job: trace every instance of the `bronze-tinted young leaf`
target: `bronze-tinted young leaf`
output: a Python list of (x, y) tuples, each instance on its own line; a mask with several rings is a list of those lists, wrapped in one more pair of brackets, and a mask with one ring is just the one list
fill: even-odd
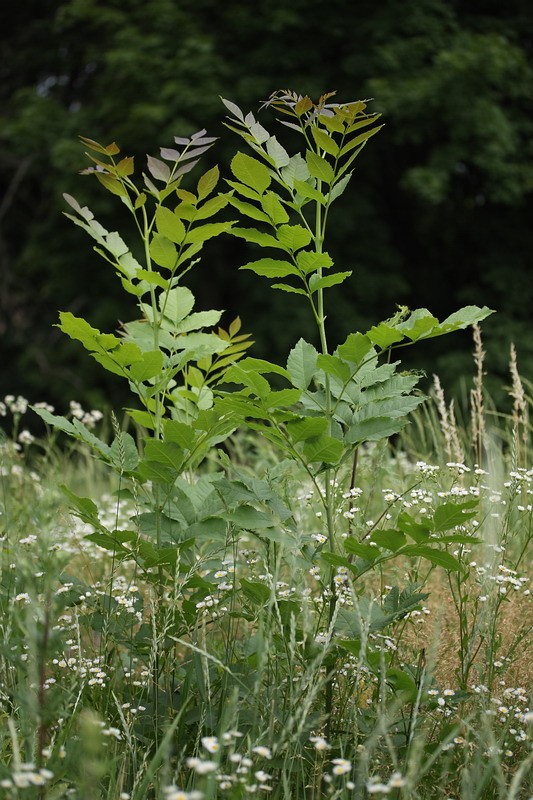
[(313, 108), (313, 103), (310, 98), (306, 95), (297, 101), (294, 107), (294, 112), (299, 118), (308, 111)]
[(103, 154), (107, 154), (106, 147), (100, 144), (94, 140), (81, 136), (80, 135), (80, 140), (85, 146), (94, 151)]
[(118, 175), (122, 176), (126, 176), (130, 175), (134, 173), (134, 157), (126, 157), (121, 159), (116, 166), (116, 171)]

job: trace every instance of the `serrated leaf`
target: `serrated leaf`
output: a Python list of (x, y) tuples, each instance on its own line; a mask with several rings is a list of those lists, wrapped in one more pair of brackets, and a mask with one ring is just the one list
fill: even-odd
[(158, 350), (143, 352), (141, 360), (135, 362), (129, 367), (128, 372), (132, 380), (138, 382), (143, 382), (157, 376), (162, 372), (164, 360), (163, 353)]
[(288, 284), (281, 283), (271, 284), (271, 288), (283, 291), (287, 293), (293, 293), (305, 296), (307, 296), (307, 292), (305, 290), (292, 286)]
[(359, 333), (353, 333), (348, 335), (344, 343), (337, 348), (338, 354), (344, 359), (355, 364), (359, 364), (369, 353), (372, 349), (372, 343), (366, 335)]
[(239, 120), (244, 121), (244, 114), (236, 104), (231, 101), (225, 99), (221, 97), (219, 97), (228, 110)]
[(323, 462), (329, 464), (337, 464), (342, 455), (343, 451), (343, 446), (342, 442), (332, 437), (326, 435), (322, 435), (314, 439), (307, 440), (304, 445), (303, 450), (305, 456), (309, 462)]
[(266, 143), (266, 149), (268, 154), (274, 162), (275, 166), (279, 169), (288, 165), (290, 159), (288, 153), (284, 148), (277, 140), (275, 136), (271, 136)]
[(322, 130), (316, 127), (312, 127), (311, 130), (312, 135), (318, 147), (325, 151), (330, 155), (337, 156), (340, 148), (333, 138)]
[(293, 252), (301, 249), (309, 244), (312, 238), (311, 234), (305, 227), (298, 225), (291, 226), (289, 225), (281, 225), (277, 232), (277, 237), (279, 241), (284, 248)]
[(171, 175), (170, 168), (162, 161), (152, 156), (148, 155), (147, 158), (147, 163), (148, 169), (152, 176), (156, 179), (166, 183), (170, 180)]
[(341, 180), (336, 181), (330, 192), (329, 198), (330, 204), (343, 194), (351, 178), (353, 173), (350, 172), (340, 179)]
[(151, 240), (149, 249), (151, 258), (159, 266), (171, 270), (175, 268), (178, 256), (176, 248), (172, 242), (167, 237), (156, 232)]
[(303, 197), (314, 200), (322, 205), (325, 205), (327, 201), (327, 197), (320, 192), (315, 188), (314, 188), (307, 182), (301, 181), (297, 179), (294, 179), (294, 189)]
[(290, 375), (286, 369), (274, 363), (265, 360), (252, 357), (247, 357), (240, 362), (241, 369), (253, 370), (259, 373), (273, 373), (278, 374), (290, 380)]
[(263, 247), (273, 247), (281, 250), (280, 242), (273, 236), (262, 232), (254, 228), (237, 228), (233, 227), (228, 232), (230, 234), (249, 242), (258, 244)]
[(345, 436), (345, 441), (349, 443), (359, 444), (368, 441), (377, 441), (395, 434), (399, 432), (407, 423), (406, 419), (391, 418), (383, 416), (367, 419), (350, 426)]
[(310, 173), (306, 163), (300, 154), (296, 154), (290, 158), (289, 163), (281, 169), (282, 178), (289, 187), (294, 188), (294, 179), (305, 181), (310, 177)]
[(271, 180), (267, 167), (256, 159), (240, 152), (238, 152), (234, 157), (231, 163), (231, 171), (238, 180), (256, 190), (259, 194), (263, 194), (270, 184)]
[(179, 445), (172, 441), (165, 440), (147, 439), (143, 456), (146, 461), (151, 462), (151, 467), (156, 462), (172, 469), (175, 473), (179, 474), (183, 468), (184, 460), (184, 456), (183, 451)]
[(330, 184), (334, 181), (335, 174), (333, 169), (329, 162), (312, 151), (307, 150), (306, 153), (306, 162), (310, 175), (321, 181)]
[(296, 260), (298, 265), (304, 274), (317, 270), (329, 268), (333, 265), (333, 261), (328, 253), (319, 253), (312, 251), (300, 251), (296, 256)]
[(335, 356), (327, 354), (319, 354), (317, 360), (317, 367), (327, 373), (334, 376), (344, 383), (350, 379), (351, 371), (348, 365), (344, 363), (341, 359)]
[(434, 327), (439, 325), (439, 320), (435, 317), (425, 308), (421, 308), (412, 312), (404, 323), (399, 324), (397, 327), (403, 334), (411, 340), (415, 341), (420, 338), (424, 338)]
[(205, 199), (215, 188), (219, 179), (219, 171), (218, 166), (215, 166), (202, 175), (198, 181), (197, 190), (198, 198), (201, 200)]
[(306, 417), (306, 418), (289, 422), (287, 424), (287, 431), (292, 441), (295, 443), (317, 437), (325, 433), (328, 427), (328, 422), (326, 418), (322, 417)]
[(337, 285), (345, 281), (352, 273), (350, 270), (345, 272), (341, 272), (333, 273), (323, 277), (320, 277), (318, 273), (312, 276), (309, 282), (310, 291), (313, 293), (322, 289)]
[(185, 238), (186, 233), (185, 228), (179, 217), (168, 208), (163, 206), (159, 206), (156, 211), (155, 216), (156, 224), (158, 232), (174, 243), (181, 244)]
[(250, 270), (261, 276), (272, 278), (281, 278), (290, 275), (299, 275), (298, 270), (294, 265), (286, 261), (265, 258), (254, 262), (250, 262), (240, 267), (240, 269), (245, 269)]
[(190, 450), (193, 448), (196, 438), (193, 429), (185, 423), (174, 420), (169, 420), (165, 423), (164, 432), (164, 441), (177, 444), (180, 448)]
[(382, 349), (388, 348), (391, 344), (404, 340), (404, 334), (385, 323), (381, 323), (377, 326), (373, 326), (365, 335), (375, 344)]
[(287, 368), (294, 386), (301, 389), (306, 389), (311, 381), (317, 369), (317, 363), (318, 353), (312, 345), (301, 338), (290, 353), (287, 362)]
[(126, 432), (122, 431), (115, 438), (110, 447), (110, 456), (113, 463), (117, 469), (127, 472), (134, 470), (139, 462), (139, 456), (135, 442), (132, 436)]
[(276, 226), (288, 222), (289, 216), (286, 211), (285, 208), (277, 196), (274, 192), (268, 191), (263, 196), (261, 202), (262, 208), (269, 218)]
[(177, 286), (165, 294), (161, 294), (159, 298), (159, 307), (163, 314), (174, 322), (178, 323), (186, 317), (192, 310), (194, 306), (195, 300), (193, 293), (187, 287)]
[(197, 226), (187, 232), (187, 235), (185, 241), (188, 244), (200, 244), (225, 232), (230, 232), (235, 221), (228, 221), (230, 222), (216, 223), (209, 223), (201, 226)]
[(245, 202), (234, 196), (228, 197), (228, 202), (243, 214), (258, 221), (270, 223), (270, 219), (268, 215), (260, 209), (253, 205)]
[(123, 197), (127, 197), (128, 193), (120, 181), (108, 174), (97, 171), (94, 173), (101, 184), (110, 192), (115, 195)]

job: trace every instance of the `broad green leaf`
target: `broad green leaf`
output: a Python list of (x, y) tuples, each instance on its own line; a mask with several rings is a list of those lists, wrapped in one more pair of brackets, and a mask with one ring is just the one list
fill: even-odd
[(349, 366), (336, 356), (330, 355), (318, 354), (317, 367), (327, 373), (336, 377), (344, 383), (350, 379), (351, 373)]
[(407, 420), (403, 419), (383, 417), (376, 417), (367, 419), (350, 426), (345, 436), (345, 441), (349, 443), (359, 444), (368, 441), (377, 441), (388, 437), (397, 433), (407, 424)]
[(327, 276), (321, 277), (317, 274), (311, 276), (309, 283), (310, 291), (313, 293), (322, 289), (330, 287), (344, 282), (352, 273), (350, 270), (345, 272), (340, 272), (328, 274)]
[(232, 235), (245, 240), (246, 241), (258, 244), (263, 247), (273, 247), (281, 250), (280, 242), (273, 236), (262, 232), (254, 228), (237, 228), (233, 227), (228, 232)]
[(136, 278), (141, 281), (145, 281), (150, 284), (156, 285), (165, 290), (169, 288), (170, 284), (168, 280), (164, 278), (158, 273), (152, 270), (139, 269), (136, 273)]
[(319, 147), (330, 155), (337, 156), (340, 148), (333, 138), (319, 128), (312, 126), (311, 131), (316, 143)]
[(284, 181), (290, 188), (294, 188), (294, 179), (305, 181), (309, 178), (310, 174), (309, 170), (305, 161), (299, 153), (290, 158), (289, 163), (280, 170)]
[(287, 431), (291, 439), (295, 443), (317, 437), (326, 432), (329, 423), (325, 417), (306, 417), (306, 418), (287, 423)]
[(231, 163), (231, 170), (233, 174), (238, 180), (262, 194), (267, 189), (271, 182), (271, 178), (266, 166), (257, 160), (245, 154), (238, 152), (234, 157)]
[(286, 369), (274, 363), (265, 360), (252, 357), (245, 357), (240, 363), (241, 368), (247, 370), (254, 370), (259, 373), (276, 373), (290, 380), (290, 375)]
[(291, 406), (297, 403), (301, 395), (301, 390), (297, 389), (281, 389), (283, 390), (273, 391), (270, 392), (262, 398), (263, 406), (268, 409), (277, 408), (282, 408), (287, 406)]
[(444, 503), (436, 508), (433, 519), (433, 528), (435, 532), (444, 531), (452, 529), (458, 525), (463, 525), (466, 521), (475, 517), (477, 513), (476, 511), (469, 511), (469, 509), (477, 508), (478, 504), (478, 500), (471, 500), (463, 503)]
[(160, 309), (165, 316), (177, 323), (184, 319), (191, 311), (194, 306), (195, 300), (193, 293), (187, 287), (177, 286), (166, 293), (162, 293), (159, 297), (159, 305)]
[(343, 194), (353, 174), (354, 173), (350, 172), (340, 179), (341, 180), (336, 181), (330, 192), (329, 199), (330, 203), (334, 202), (335, 200)]
[(372, 342), (382, 349), (389, 347), (392, 344), (403, 340), (404, 334), (384, 323), (381, 323), (377, 326), (373, 326), (366, 334)]
[(410, 515), (406, 512), (400, 512), (397, 522), (397, 526), (401, 531), (405, 533), (417, 543), (426, 542), (429, 538), (432, 527), (432, 523), (428, 521), (426, 522), (418, 522)]
[(215, 166), (202, 175), (199, 180), (197, 186), (197, 193), (200, 200), (204, 199), (213, 191), (217, 184), (219, 179), (219, 171), (218, 166)]
[(226, 179), (226, 183), (242, 195), (257, 202), (260, 202), (262, 195), (261, 195), (253, 189), (239, 182)]
[(329, 464), (336, 464), (342, 456), (343, 450), (343, 444), (338, 440), (326, 435), (322, 435), (314, 439), (307, 440), (304, 445), (303, 450), (305, 456), (309, 462), (323, 462)]
[(333, 169), (329, 162), (312, 151), (307, 150), (306, 153), (306, 162), (310, 174), (318, 180), (331, 184), (334, 180), (335, 174)]
[(105, 238), (106, 247), (112, 255), (119, 259), (129, 253), (129, 249), (123, 240), (117, 232), (110, 232)]
[(301, 249), (309, 244), (312, 238), (311, 234), (305, 227), (298, 225), (281, 225), (277, 232), (277, 237), (279, 241), (284, 248), (293, 252)]
[(165, 442), (173, 442), (183, 449), (191, 450), (194, 445), (196, 438), (194, 432), (190, 426), (184, 423), (174, 420), (168, 420), (165, 424), (164, 430)]
[(120, 181), (108, 174), (97, 171), (94, 173), (101, 184), (110, 192), (115, 195), (123, 197), (128, 197), (127, 191)]
[(258, 221), (269, 223), (270, 219), (268, 215), (261, 210), (249, 203), (247, 203), (234, 196), (228, 198), (230, 204), (234, 206), (238, 210), (245, 215)]
[(300, 181), (294, 178), (294, 188), (302, 197), (314, 200), (322, 205), (325, 205), (327, 201), (327, 197), (320, 192), (315, 188), (313, 188), (308, 182)]
[(172, 441), (165, 440), (147, 439), (144, 452), (144, 459), (149, 462), (153, 466), (152, 462), (156, 462), (172, 469), (178, 474), (181, 472), (184, 462), (184, 456), (183, 451), (179, 445)]
[(359, 333), (353, 333), (348, 335), (346, 341), (336, 349), (338, 353), (343, 359), (355, 364), (359, 364), (369, 353), (372, 349), (372, 343), (367, 335)]
[(370, 562), (374, 561), (381, 556), (381, 552), (378, 547), (363, 543), (352, 537), (348, 536), (343, 542), (345, 550), (347, 553), (356, 555)]
[(163, 353), (158, 350), (143, 352), (141, 360), (134, 363), (130, 366), (128, 372), (131, 379), (136, 382), (143, 382), (161, 374), (163, 367), (164, 360)]
[(439, 325), (439, 321), (425, 308), (414, 310), (405, 322), (397, 325), (397, 328), (406, 336), (413, 341), (423, 337), (435, 327)]
[(197, 226), (187, 232), (187, 235), (185, 241), (188, 244), (200, 244), (207, 240), (215, 237), (225, 232), (230, 232), (235, 221), (228, 221), (230, 222), (216, 223), (209, 223), (201, 226)]
[(317, 361), (318, 353), (312, 345), (301, 338), (290, 352), (287, 363), (287, 368), (294, 386), (301, 389), (306, 389), (314, 376), (317, 366)]
[(77, 512), (77, 514), (84, 522), (92, 524), (95, 528), (101, 528), (101, 523), (99, 519), (99, 513), (97, 505), (90, 498), (80, 497), (73, 492), (65, 485), (60, 483), (59, 487), (63, 493), (67, 496)]
[(403, 548), (401, 553), (413, 557), (422, 557), (434, 564), (443, 567), (449, 571), (461, 571), (461, 566), (458, 560), (453, 556), (445, 551), (438, 550), (431, 547), (417, 544), (415, 545), (409, 545)]
[(281, 278), (290, 275), (299, 275), (297, 268), (292, 264), (286, 261), (277, 260), (269, 258), (265, 258), (254, 262), (250, 262), (240, 267), (240, 269), (245, 269), (250, 270), (261, 276), (272, 278)]
[(177, 244), (181, 244), (185, 238), (186, 230), (180, 218), (168, 208), (164, 206), (159, 206), (156, 211), (155, 216), (156, 224), (158, 232), (172, 242)]
[(290, 160), (288, 153), (278, 141), (275, 136), (271, 136), (266, 143), (266, 149), (268, 154), (274, 162), (275, 166), (279, 169), (288, 165)]
[(216, 310), (210, 310), (208, 311), (191, 313), (174, 327), (174, 333), (183, 333), (201, 329), (199, 328), (214, 326), (219, 322), (223, 312)]
[(218, 195), (208, 200), (199, 207), (191, 218), (196, 222), (209, 218), (217, 214), (222, 209), (226, 207), (229, 201), (229, 196), (226, 194), (218, 194)]
[(261, 200), (261, 204), (264, 211), (276, 226), (288, 222), (289, 218), (284, 206), (280, 201), (278, 197), (274, 192), (268, 191), (263, 196)]
[(239, 527), (251, 530), (271, 527), (275, 524), (271, 513), (260, 511), (251, 506), (245, 505), (236, 508), (235, 510), (224, 515), (227, 520), (232, 522)]
[(418, 687), (413, 677), (408, 673), (397, 668), (391, 668), (386, 671), (385, 678), (386, 682), (392, 687), (395, 692), (400, 693), (401, 699), (405, 702), (413, 702), (416, 700), (418, 693)]
[(404, 534), (399, 531), (393, 530), (376, 530), (371, 533), (370, 538), (371, 542), (379, 546), (392, 551), (395, 552), (406, 544), (406, 538)]
[(328, 253), (319, 253), (312, 251), (300, 251), (296, 256), (296, 260), (298, 265), (304, 274), (317, 270), (330, 268), (333, 264), (333, 261)]
[(466, 328), (470, 325), (478, 323), (493, 313), (494, 311), (485, 306), (481, 308), (474, 306), (467, 306), (452, 314), (448, 317), (437, 327), (432, 330), (425, 338), (432, 338), (453, 331)]
[(271, 284), (271, 288), (280, 290), (289, 293), (293, 293), (305, 296), (307, 296), (307, 292), (305, 290), (292, 286), (288, 284), (281, 283)]
[(151, 240), (149, 249), (151, 258), (159, 266), (171, 270), (175, 268), (177, 260), (177, 250), (173, 243), (163, 235), (156, 233)]

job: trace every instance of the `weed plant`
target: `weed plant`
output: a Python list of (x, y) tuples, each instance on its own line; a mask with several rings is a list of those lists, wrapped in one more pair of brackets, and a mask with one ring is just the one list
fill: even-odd
[[(364, 102), (338, 104), (279, 91), (268, 102), (301, 137), (304, 152), (293, 155), (253, 117), (226, 100), (230, 127), (253, 152), (235, 154), (227, 191), (214, 195), (220, 177), (216, 167), (199, 177), (194, 190), (182, 188), (182, 178), (215, 141), (204, 130), (161, 150), (161, 159), (150, 157), (140, 185), (135, 182), (133, 158), (116, 159), (118, 147), (83, 139), (96, 166), (88, 170), (131, 211), (136, 222), (145, 262), (139, 263), (118, 233), (108, 231), (71, 196), (69, 217), (96, 240), (95, 250), (111, 264), (141, 315), (114, 334), (100, 332), (83, 319), (61, 312), (59, 326), (104, 367), (127, 380), (135, 399), (123, 422), (111, 415), (111, 444), (97, 414), (71, 403), (69, 415), (59, 416), (43, 403), (32, 406), (49, 428), (39, 442), (21, 428), (28, 401), (9, 396), (1, 406), (7, 434), (2, 446), (2, 542), (0, 699), (2, 756), (0, 786), (5, 799), (156, 800), (244, 798), (255, 793), (285, 800), (370, 797), (526, 800), (533, 795), (531, 738), (529, 549), (532, 533), (533, 470), (528, 462), (530, 401), (521, 381), (515, 351), (511, 352), (512, 415), (492, 415), (483, 386), (483, 351), (479, 323), (491, 311), (468, 306), (440, 322), (428, 311), (401, 308), (389, 319), (331, 349), (327, 337), (325, 292), (351, 275), (336, 271), (324, 247), (331, 206), (349, 185), (351, 163), (379, 127)], [(237, 319), (222, 329), (220, 311), (194, 311), (194, 298), (182, 279), (196, 264), (204, 240), (226, 233), (277, 252), (243, 266), (307, 302), (317, 326), (317, 344), (299, 340), (283, 366), (247, 356), (250, 340)], [(448, 403), (436, 379), (434, 397), (426, 400), (416, 388), (420, 375), (400, 371), (393, 350), (474, 324), (476, 370), (468, 420)], [(254, 227), (239, 227), (235, 221), (207, 222), (227, 206), (253, 222)], [(61, 455), (55, 439), (61, 431), (71, 436), (73, 450)]]

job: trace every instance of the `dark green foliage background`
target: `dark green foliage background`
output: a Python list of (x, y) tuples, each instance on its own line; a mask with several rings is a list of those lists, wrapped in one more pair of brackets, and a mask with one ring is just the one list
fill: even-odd
[[(217, 160), (226, 176), (230, 159), (243, 143), (223, 127), (224, 111), (219, 94), (254, 112), (273, 90), (286, 87), (315, 97), (335, 89), (341, 102), (374, 97), (371, 109), (382, 112), (386, 126), (361, 154), (351, 188), (333, 210), (328, 248), (339, 269), (355, 269), (355, 277), (328, 296), (330, 341), (335, 342), (392, 314), (396, 303), (429, 307), (440, 319), (465, 304), (487, 305), (499, 311), (483, 325), (495, 389), (505, 383), (509, 346), (514, 339), (525, 378), (533, 374), (533, 341), (530, 323), (533, 289), (530, 277), (533, 169), (533, 74), (531, 54), (533, 13), (525, 0), (494, 2), (423, 0), (375, 3), (368, 0), (260, 0), (254, 4), (235, 0), (32, 0), (11, 5), (12, 26), (3, 30), (0, 70), (0, 357), (0, 394), (19, 393), (65, 407), (69, 399), (120, 405), (123, 388), (54, 327), (58, 309), (71, 311), (106, 331), (135, 316), (134, 306), (105, 262), (92, 252), (90, 240), (61, 215), (65, 190), (89, 206), (106, 227), (134, 233), (124, 208), (94, 180), (77, 174), (87, 163), (76, 137), (80, 134), (109, 143), (116, 139), (125, 155), (135, 155), (138, 169), (146, 153), (158, 155), (158, 147), (204, 127), (222, 139), (203, 162), (204, 170)], [(260, 254), (228, 236), (210, 243), (191, 283), (200, 307), (227, 308), (226, 324), (238, 313), (256, 340), (255, 356), (283, 360), (298, 335), (313, 338), (312, 323), (302, 300), (268, 290), (264, 281), (236, 269)], [(459, 389), (459, 375), (471, 376), (471, 339), (464, 333), (417, 348), (415, 364), (440, 373), (447, 387)], [(274, 116), (268, 110), (258, 115), (269, 130)]]

